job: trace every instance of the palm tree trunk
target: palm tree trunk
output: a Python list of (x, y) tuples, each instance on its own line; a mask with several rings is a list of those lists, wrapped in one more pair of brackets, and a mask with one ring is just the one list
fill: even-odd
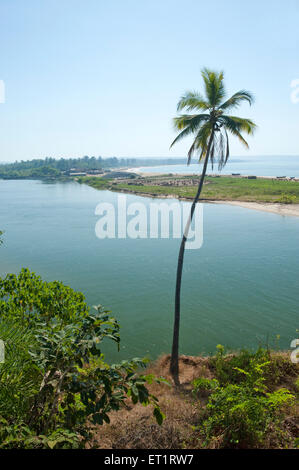
[(214, 131), (212, 131), (209, 141), (205, 160), (197, 192), (192, 204), (189, 219), (187, 222), (185, 230), (182, 239), (179, 252), (176, 279), (175, 302), (175, 308), (174, 321), (173, 336), (172, 351), (170, 365), (170, 372), (173, 378), (175, 385), (179, 385), (179, 339), (180, 317), (180, 301), (182, 274), (184, 257), (185, 247), (185, 243), (186, 243), (196, 204), (198, 201), (202, 188), (206, 172), (209, 158), (210, 150), (214, 135)]

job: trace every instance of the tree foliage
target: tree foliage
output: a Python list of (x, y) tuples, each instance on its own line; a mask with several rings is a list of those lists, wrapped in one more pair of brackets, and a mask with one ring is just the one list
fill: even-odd
[(224, 72), (216, 72), (206, 68), (202, 70), (202, 76), (204, 84), (204, 96), (197, 92), (193, 91), (187, 91), (180, 99), (177, 106), (178, 111), (186, 110), (188, 114), (181, 114), (173, 119), (175, 130), (180, 131), (172, 143), (171, 147), (176, 143), (188, 136), (193, 136), (193, 142), (188, 152), (188, 165), (193, 155), (198, 153), (200, 161), (204, 160), (207, 154), (209, 138), (212, 138), (208, 157), (212, 165), (218, 160), (219, 170), (225, 165), (229, 157), (229, 143), (228, 132), (239, 139), (239, 141), (248, 148), (248, 144), (243, 135), (244, 132), (252, 136), (256, 128), (256, 124), (250, 119), (246, 119), (224, 113), (230, 113), (234, 108), (238, 108), (242, 102), (247, 102), (251, 105), (254, 101), (254, 97), (249, 91), (243, 90), (239, 91), (225, 101), (226, 93), (224, 82)]
[[(109, 422), (109, 413), (122, 407), (127, 399), (131, 399), (133, 404), (154, 405), (153, 415), (160, 424), (163, 420), (163, 414), (160, 409), (157, 398), (150, 394), (146, 386), (154, 377), (140, 374), (140, 369), (146, 367), (146, 361), (138, 358), (110, 365), (106, 362), (102, 352), (102, 341), (109, 338), (119, 346), (120, 338), (118, 321), (100, 305), (91, 310), (87, 305), (82, 293), (77, 292), (57, 281), (45, 282), (39, 276), (24, 268), (19, 275), (10, 274), (0, 281), (0, 332), (6, 344), (6, 362), (0, 365), (0, 415), (3, 421), (4, 447), (11, 445), (23, 447), (28, 445), (46, 446), (47, 438), (53, 441), (53, 432), (60, 435), (55, 446), (72, 446), (83, 445), (94, 425)], [(16, 426), (20, 431), (20, 442), (16, 443), (16, 437), (11, 437)]]
[(263, 446), (267, 436), (271, 435), (282, 445), (288, 445), (288, 437), (283, 431), (281, 424), (287, 411), (295, 402), (295, 396), (286, 388), (274, 388), (272, 383), (272, 390), (268, 389), (267, 378), (273, 364), (268, 350), (258, 349), (254, 354), (245, 350), (235, 356), (225, 357), (223, 347), (219, 345), (217, 354), (214, 360), (215, 372), (217, 378), (211, 379), (200, 377), (193, 381), (193, 393), (197, 397), (203, 394), (210, 394), (205, 412), (201, 415), (201, 424), (199, 428), (200, 435), (206, 446), (217, 446), (227, 448), (251, 448)]

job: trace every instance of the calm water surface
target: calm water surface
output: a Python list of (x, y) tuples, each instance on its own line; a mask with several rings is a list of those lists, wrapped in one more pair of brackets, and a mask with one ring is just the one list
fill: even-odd
[[(37, 181), (0, 181), (0, 228), (5, 231), (5, 243), (0, 250), (0, 275), (18, 271), (23, 267), (28, 267), (48, 280), (58, 279), (85, 294), (88, 304), (93, 305), (100, 303), (108, 307), (120, 321), (122, 342), (120, 354), (112, 345), (105, 346), (111, 360), (147, 355), (153, 358), (170, 350), (176, 263), (180, 241), (176, 239), (98, 240), (95, 235), (95, 227), (98, 217), (94, 213), (98, 202), (116, 202), (117, 194), (106, 191), (100, 191), (73, 182), (48, 184)], [(204, 204), (204, 244), (200, 250), (190, 250), (186, 252), (183, 281), (182, 310), (181, 352), (188, 354), (210, 353), (220, 343), (232, 348), (253, 347), (273, 339), (276, 334), (281, 335), (280, 347), (288, 348), (298, 329), (299, 273), (298, 243), (299, 239), (299, 219), (224, 205)], [(128, 202), (151, 203), (152, 199), (128, 195)]]
[[(221, 172), (223, 174), (239, 173), (243, 175), (270, 176), (274, 177), (278, 176), (299, 177), (299, 156), (266, 156), (262, 157), (258, 156), (254, 156), (250, 157), (232, 157)], [(197, 174), (201, 172), (201, 165), (196, 164), (192, 164), (189, 166), (172, 164), (174, 165), (168, 165), (152, 167), (142, 167), (141, 171), (147, 172), (168, 173), (180, 174), (184, 173)], [(220, 174), (216, 164), (213, 169), (209, 164), (207, 172), (209, 173)]]

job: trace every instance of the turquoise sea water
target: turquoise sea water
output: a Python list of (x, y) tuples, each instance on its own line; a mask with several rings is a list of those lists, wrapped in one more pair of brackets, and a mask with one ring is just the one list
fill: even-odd
[[(299, 177), (299, 156), (266, 156), (262, 157), (258, 156), (254, 156), (250, 157), (231, 157), (224, 169), (220, 172), (223, 174), (239, 173), (243, 175), (270, 176), (278, 176)], [(190, 166), (184, 165), (177, 165), (174, 163), (173, 165), (169, 165), (150, 167), (143, 167), (139, 170), (146, 172), (169, 173), (179, 174), (184, 173), (200, 173), (202, 165), (192, 164)], [(207, 172), (210, 173), (219, 174), (219, 172), (216, 164), (213, 169), (209, 164)]]
[[(111, 360), (147, 355), (153, 358), (164, 352), (169, 352), (171, 344), (175, 274), (179, 243), (179, 239), (111, 239), (99, 240), (95, 235), (95, 225), (99, 217), (95, 215), (95, 207), (100, 202), (116, 203), (118, 194), (107, 191), (101, 191), (73, 182), (48, 184), (38, 181), (0, 181), (0, 228), (5, 231), (5, 243), (0, 249), (0, 275), (18, 271), (23, 267), (28, 267), (48, 280), (57, 279), (84, 293), (90, 305), (100, 303), (111, 309), (122, 325), (120, 354), (111, 344), (105, 348)], [(298, 327), (299, 275), (299, 219), (226, 205), (203, 204), (204, 242), (201, 249), (186, 251), (182, 293), (181, 353), (189, 354), (210, 353), (220, 343), (232, 348), (253, 347), (273, 339), (276, 334), (281, 334), (280, 347), (288, 349)], [(153, 199), (128, 195), (127, 202), (141, 202), (148, 205)]]

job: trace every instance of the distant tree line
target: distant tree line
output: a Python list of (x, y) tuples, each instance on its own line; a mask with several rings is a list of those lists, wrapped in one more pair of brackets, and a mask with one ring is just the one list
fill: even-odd
[(56, 178), (62, 176), (66, 172), (72, 169), (78, 169), (82, 171), (110, 168), (114, 168), (122, 165), (130, 165), (135, 163), (135, 159), (127, 160), (119, 160), (115, 157), (106, 159), (85, 156), (81, 158), (71, 158), (67, 159), (63, 158), (58, 159), (52, 158), (38, 159), (23, 161), (17, 161), (13, 163), (5, 164), (0, 165), (0, 178), (24, 178), (28, 177), (35, 178)]
[(176, 164), (183, 163), (184, 159), (169, 159), (163, 158), (159, 159), (155, 158), (119, 158), (113, 157), (109, 158), (85, 156), (81, 158), (63, 158), (57, 159), (48, 157), (44, 159), (38, 159), (23, 161), (23, 160), (12, 163), (0, 164), (0, 178), (7, 179), (40, 178), (58, 178), (73, 169), (81, 171), (110, 169), (121, 168), (128, 168), (136, 166), (147, 166), (164, 165), (176, 163)]

